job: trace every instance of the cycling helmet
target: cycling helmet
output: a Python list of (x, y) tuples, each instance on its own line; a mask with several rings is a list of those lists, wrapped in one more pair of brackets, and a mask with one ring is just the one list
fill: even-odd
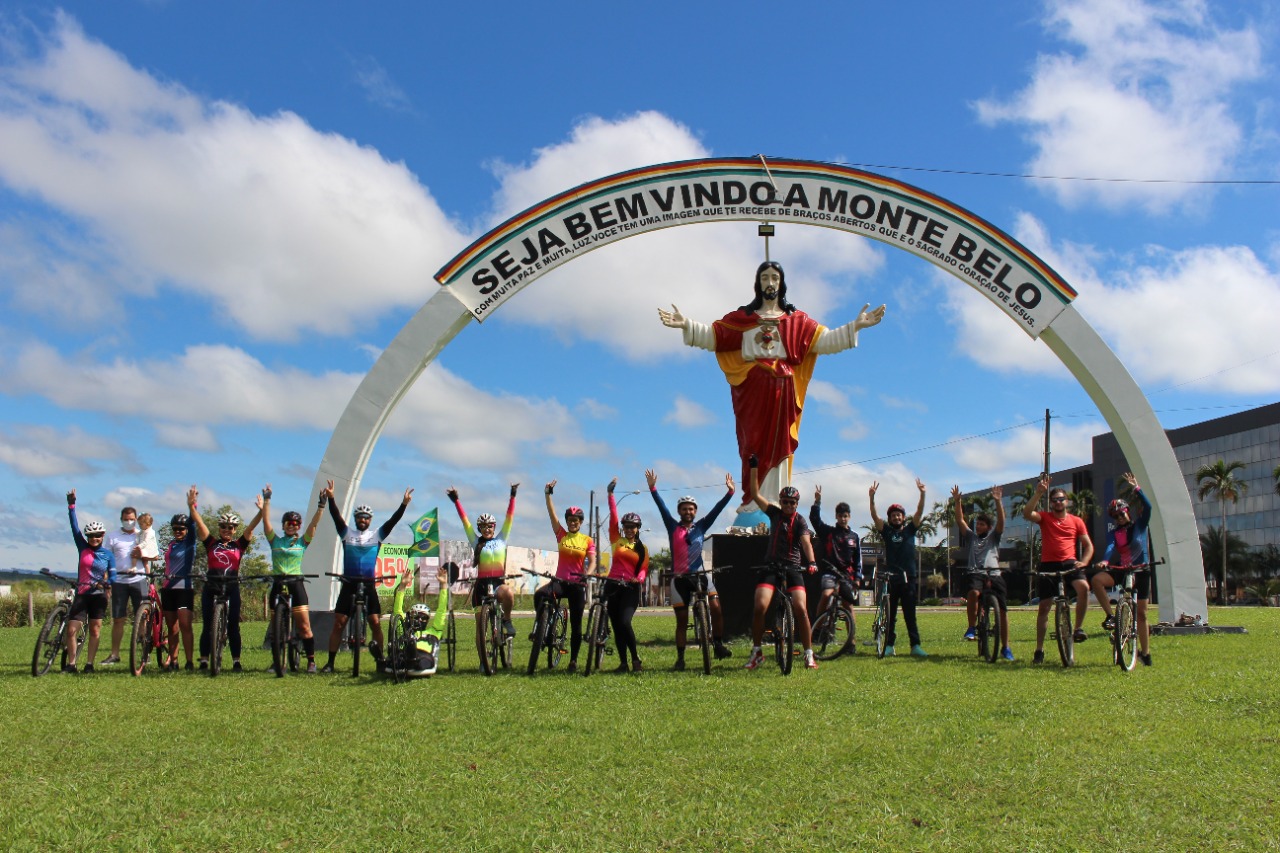
[(183, 514), (176, 514), (171, 517), (171, 519), (169, 523), (171, 528), (184, 528), (188, 527), (188, 516)]
[(477, 526), (490, 525), (496, 525), (496, 519), (491, 513), (482, 513), (476, 520)]
[(780, 500), (785, 499), (792, 499), (799, 503), (800, 494), (797, 488), (792, 486), (787, 486), (782, 489), (779, 494)]
[(409, 630), (415, 632), (424, 630), (428, 627), (431, 617), (431, 610), (426, 604), (418, 603), (413, 606), (408, 616), (408, 624)]
[(572, 518), (576, 517), (579, 521), (583, 521), (585, 518), (585, 514), (581, 507), (575, 506), (570, 506), (565, 512), (566, 521)]
[(698, 505), (696, 499), (690, 495), (680, 496), (677, 502), (677, 509), (686, 504), (691, 504), (696, 511)]
[(228, 511), (219, 515), (218, 520), (219, 524), (223, 524), (238, 525), (241, 521), (240, 517), (233, 512)]
[(372, 517), (373, 513), (372, 508), (367, 505), (361, 504), (354, 509), (354, 516), (362, 516)]
[(905, 509), (903, 505), (897, 503), (890, 505), (887, 511), (887, 514), (891, 514), (896, 511), (906, 515)]
[(1122, 511), (1128, 511), (1129, 507), (1128, 503), (1122, 499), (1115, 499), (1109, 503), (1108, 511), (1110, 515), (1115, 515)]
[(302, 520), (301, 514), (295, 511), (287, 511), (282, 518), (282, 524), (295, 523), (301, 524)]
[(105, 527), (101, 522), (95, 521), (90, 521), (83, 528), (83, 534), (87, 537), (91, 535), (105, 535)]
[(642, 523), (640, 515), (634, 512), (630, 512), (624, 515), (623, 515), (620, 521), (621, 526), (631, 526), (640, 527)]

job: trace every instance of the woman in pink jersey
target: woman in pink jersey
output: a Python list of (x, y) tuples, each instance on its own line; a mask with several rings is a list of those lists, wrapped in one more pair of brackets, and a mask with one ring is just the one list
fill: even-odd
[(616, 671), (623, 673), (628, 671), (628, 652), (631, 660), (630, 670), (641, 673), (643, 667), (638, 652), (632, 621), (640, 599), (640, 588), (647, 578), (648, 566), (648, 549), (640, 539), (641, 517), (636, 513), (628, 513), (619, 518), (614, 492), (617, 482), (616, 476), (607, 487), (610, 518), (611, 563), (606, 585), (607, 607), (619, 651), (620, 663)]
[[(1040, 527), (1042, 538), (1040, 570), (1044, 572), (1075, 570), (1064, 578), (1075, 591), (1077, 596), (1074, 641), (1081, 642), (1087, 639), (1083, 626), (1088, 604), (1089, 585), (1085, 578), (1084, 568), (1089, 564), (1093, 556), (1094, 548), (1083, 520), (1067, 512), (1067, 492), (1060, 487), (1050, 490), (1049, 477), (1045, 474), (1038, 483), (1034, 495), (1023, 508), (1023, 518)], [(1042, 577), (1037, 580), (1039, 600), (1037, 619), (1037, 639), (1033, 663), (1042, 663), (1044, 659), (1043, 647), (1049, 610), (1057, 593), (1057, 578)], [(1047, 491), (1049, 496), (1049, 512), (1039, 512), (1034, 509)], [(1078, 553), (1077, 544), (1084, 553)]]
[(557, 539), (559, 556), (555, 580), (545, 585), (534, 594), (535, 612), (547, 597), (568, 599), (570, 614), (571, 635), (569, 672), (576, 672), (578, 652), (580, 648), (582, 617), (585, 606), (585, 587), (582, 579), (585, 574), (595, 573), (596, 553), (593, 540), (581, 530), (585, 515), (581, 507), (571, 506), (565, 512), (565, 526), (560, 526), (552, 497), (557, 480), (553, 480), (545, 485), (546, 504), (553, 532)]

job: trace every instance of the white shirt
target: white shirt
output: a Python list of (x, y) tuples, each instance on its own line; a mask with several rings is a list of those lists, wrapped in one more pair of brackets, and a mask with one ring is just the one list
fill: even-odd
[(120, 529), (115, 529), (107, 535), (104, 546), (112, 552), (115, 562), (117, 574), (117, 582), (143, 585), (147, 583), (145, 575), (129, 575), (130, 568), (133, 564), (132, 550), (137, 545), (137, 532), (127, 533)]

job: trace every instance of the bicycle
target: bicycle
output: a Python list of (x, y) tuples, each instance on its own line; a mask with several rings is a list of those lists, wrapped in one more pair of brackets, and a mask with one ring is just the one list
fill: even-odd
[(1116, 583), (1122, 590), (1120, 599), (1117, 603), (1113, 617), (1114, 625), (1110, 633), (1113, 653), (1113, 661), (1125, 671), (1132, 671), (1136, 665), (1138, 650), (1138, 637), (1136, 601), (1134, 597), (1134, 579), (1138, 571), (1149, 571), (1155, 566), (1164, 563), (1163, 559), (1156, 562), (1120, 567), (1110, 565), (1101, 570), (1115, 575), (1122, 574), (1123, 578)]
[(296, 635), (292, 607), (292, 592), (289, 585), (291, 581), (320, 577), (314, 574), (277, 574), (267, 576), (274, 582), (280, 585), (271, 614), (269, 628), (271, 639), (272, 667), (279, 679), (284, 677), (286, 664), (290, 672), (297, 672), (300, 666), (303, 653), (302, 639)]
[(148, 582), (148, 590), (146, 598), (141, 602), (136, 611), (130, 643), (130, 670), (135, 677), (141, 676), (154, 649), (157, 665), (162, 671), (166, 665), (166, 658), (170, 639), (166, 627), (159, 596), (154, 583), (155, 578), (164, 578), (164, 572), (145, 572)]
[(389, 579), (395, 579), (397, 575), (376, 575), (367, 577), (351, 576), (325, 572), (326, 576), (336, 578), (344, 584), (355, 584), (353, 609), (346, 626), (346, 639), (347, 645), (353, 656), (353, 666), (352, 677), (358, 677), (360, 673), (360, 665), (361, 653), (366, 641), (367, 614), (366, 585), (372, 582)]
[(1057, 584), (1057, 592), (1053, 599), (1055, 636), (1063, 668), (1074, 667), (1074, 624), (1071, 606), (1066, 594), (1065, 577), (1079, 570), (1074, 567), (1056, 572), (1033, 572), (1037, 576), (1056, 578)]
[[(55, 574), (47, 568), (41, 568), (40, 573), (65, 585), (66, 589), (59, 594), (58, 600), (46, 619), (37, 638), (32, 659), (32, 677), (39, 677), (47, 673), (52, 667), (54, 660), (61, 655), (61, 666), (65, 667), (69, 651), (65, 647), (66, 631), (71, 604), (74, 599), (77, 582)], [(86, 629), (77, 633), (76, 644), (78, 653), (85, 641)]]
[(900, 571), (889, 574), (877, 571), (873, 575), (873, 584), (877, 605), (876, 615), (872, 626), (873, 642), (878, 658), (884, 658), (887, 647), (887, 636), (889, 628), (890, 606), (890, 580), (893, 575), (901, 575), (905, 583), (906, 579), (905, 572)]
[(447, 670), (451, 672), (455, 669), (457, 645), (456, 626), (451, 584), (449, 584), (447, 595), (447, 612), (445, 636), (440, 643), (446, 648), (446, 662)]
[[(565, 645), (569, 619), (568, 608), (553, 597), (548, 597), (539, 608), (535, 620), (530, 656), (527, 672), (530, 676), (536, 672), (539, 655), (545, 649), (547, 657), (547, 667), (555, 670), (566, 651)], [(525, 574), (556, 580), (555, 576), (547, 573), (525, 569)]]
[[(792, 669), (794, 653), (795, 632), (793, 606), (793, 599), (784, 582), (778, 585), (768, 607), (772, 612), (766, 611), (765, 621), (766, 627), (764, 641), (774, 644), (775, 658), (782, 675), (789, 675)], [(781, 563), (772, 563), (753, 567), (763, 577), (771, 577), (786, 571)]]
[(1000, 638), (1000, 616), (999, 601), (992, 588), (989, 575), (984, 572), (968, 572), (969, 576), (983, 577), (984, 583), (979, 599), (975, 627), (979, 658), (994, 664), (999, 659), (1001, 647)]
[[(855, 640), (856, 624), (850, 608), (846, 608), (840, 599), (840, 584), (827, 599), (827, 604), (814, 621), (812, 629), (812, 640), (816, 658), (823, 661), (834, 660), (846, 652), (853, 653), (856, 649)], [(838, 582), (846, 580), (849, 576), (824, 559), (822, 563), (822, 572), (836, 577)]]
[[(489, 584), (480, 604), (476, 619), (480, 627), (478, 638), (481, 669), (484, 675), (490, 676), (498, 671), (499, 665), (503, 669), (510, 669), (513, 651), (513, 636), (507, 636), (503, 626), (504, 614), (496, 595), (496, 586)], [(503, 581), (521, 578), (519, 574), (503, 576)]]
[(264, 576), (242, 576), (238, 574), (214, 575), (210, 576), (206, 573), (201, 575), (194, 574), (190, 577), (203, 579), (213, 593), (208, 667), (211, 678), (216, 676), (222, 671), (222, 656), (228, 640), (229, 618), (229, 590), (231, 586), (249, 582), (263, 580)]
[(623, 588), (624, 581), (610, 579), (600, 575), (587, 575), (586, 580), (589, 585), (603, 586), (600, 592), (592, 596), (593, 600), (588, 613), (587, 629), (584, 639), (587, 644), (587, 657), (584, 669), (584, 676), (589, 676), (593, 670), (598, 670), (604, 656), (614, 654), (613, 650), (609, 645), (611, 632), (607, 610), (609, 600)]
[(710, 601), (706, 579), (719, 570), (712, 567), (688, 572), (678, 577), (689, 577), (698, 576), (693, 586), (693, 599), (688, 606), (693, 618), (695, 641), (701, 652), (704, 674), (710, 675), (711, 671), (713, 648), (713, 630), (710, 612)]

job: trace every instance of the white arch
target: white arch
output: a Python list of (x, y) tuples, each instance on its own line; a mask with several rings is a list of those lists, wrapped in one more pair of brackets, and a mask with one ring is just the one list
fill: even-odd
[[(1183, 613), (1207, 616), (1198, 535), (1190, 499), (1171, 445), (1144, 395), (1121, 362), (1073, 306), (1074, 290), (1046, 263), (996, 227), (951, 202), (904, 183), (847, 167), (804, 161), (758, 159), (734, 158), (670, 163), (620, 173), (578, 186), (527, 209), (477, 240), (436, 274), (442, 286), (399, 332), (358, 387), (335, 428), (315, 480), (316, 489), (333, 478), (340, 507), (348, 515), (370, 455), (389, 415), (424, 369), (472, 318), (482, 320), (518, 291), (548, 271), (592, 249), (650, 230), (709, 221), (784, 221), (833, 228), (867, 236), (921, 257), (979, 291), (1031, 337), (1042, 338), (1095, 401), (1155, 506), (1151, 532), (1153, 548), (1167, 559), (1156, 578), (1166, 620)], [(307, 574), (337, 570), (340, 546), (331, 525), (322, 525), (303, 562)], [(334, 584), (313, 583), (312, 600), (333, 602)]]

